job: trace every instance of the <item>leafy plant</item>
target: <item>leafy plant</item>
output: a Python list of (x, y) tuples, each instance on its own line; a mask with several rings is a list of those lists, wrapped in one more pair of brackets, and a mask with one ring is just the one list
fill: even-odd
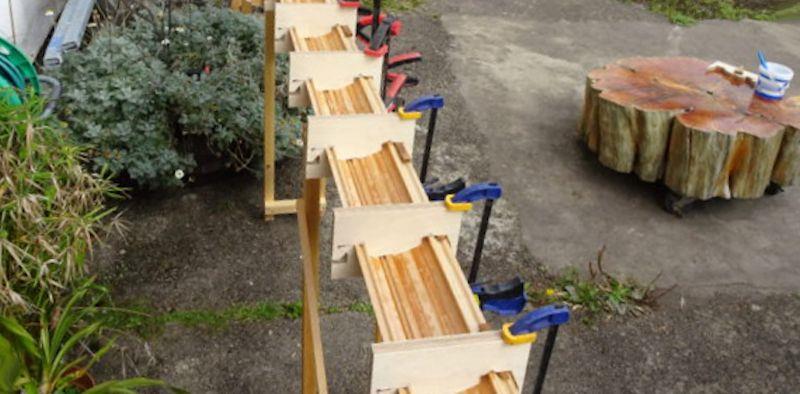
[(86, 256), (98, 236), (112, 229), (120, 229), (119, 220), (106, 220), (114, 210), (104, 206), (104, 198), (119, 197), (120, 191), (103, 174), (91, 174), (83, 168), (85, 150), (71, 142), (63, 125), (52, 119), (40, 119), (43, 103), (31, 94), (22, 106), (13, 106), (0, 101), (0, 193), (0, 312), (6, 314), (13, 310), (29, 310), (33, 300), (41, 298), (53, 299), (56, 294), (84, 276)]
[(740, 6), (733, 0), (638, 0), (642, 3), (646, 3), (652, 11), (665, 15), (669, 18), (672, 23), (683, 25), (690, 25), (696, 23), (697, 20), (708, 19), (719, 19), (740, 20), (746, 18), (762, 20), (771, 20), (775, 18), (772, 12), (766, 10), (752, 9)]
[[(260, 19), (221, 8), (187, 6), (172, 12), (171, 23), (167, 23), (164, 10), (139, 13), (135, 21), (124, 27), (108, 25), (96, 33), (92, 42), (83, 50), (67, 56), (60, 76), (65, 86), (62, 114), (80, 142), (90, 145), (93, 168), (107, 167), (113, 174), (127, 176), (141, 186), (153, 188), (182, 185), (184, 181), (182, 174), (191, 174), (198, 165), (219, 160), (227, 166), (237, 170), (257, 168), (262, 156), (263, 129), (263, 28)], [(276, 108), (277, 126), (276, 155), (278, 159), (299, 154), (300, 113), (287, 109), (284, 96), (278, 95)], [(288, 70), (286, 57), (277, 58), (279, 86), (286, 82)]]
[(38, 322), (27, 327), (14, 317), (0, 316), (0, 392), (22, 392), (28, 394), (42, 394), (76, 392), (87, 394), (110, 393), (136, 393), (132, 389), (148, 387), (167, 387), (163, 381), (143, 378), (110, 381), (95, 385), (92, 378), (88, 375), (89, 371), (113, 346), (113, 341), (109, 341), (95, 351), (91, 351), (87, 343), (93, 340), (99, 340), (103, 329), (102, 321), (93, 321), (91, 317), (96, 311), (97, 305), (106, 295), (105, 289), (88, 280), (79, 286), (62, 305), (45, 303), (42, 307)]
[(596, 317), (603, 314), (609, 315), (639, 315), (644, 313), (655, 305), (658, 299), (672, 289), (659, 290), (655, 286), (658, 276), (645, 286), (631, 279), (619, 279), (606, 272), (603, 267), (604, 246), (599, 250), (596, 262), (589, 261), (588, 266), (589, 276), (585, 280), (576, 268), (568, 269), (563, 275), (555, 277), (550, 287), (528, 290), (532, 302), (542, 304), (556, 302), (562, 302), (586, 313), (584, 321), (589, 323)]

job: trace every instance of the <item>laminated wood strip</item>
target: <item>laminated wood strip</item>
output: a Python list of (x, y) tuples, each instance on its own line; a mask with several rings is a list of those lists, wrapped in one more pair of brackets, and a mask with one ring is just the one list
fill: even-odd
[(416, 339), (420, 337), (414, 333), (417, 331), (413, 329), (411, 320), (413, 317), (408, 310), (402, 307), (408, 304), (405, 299), (405, 294), (399, 287), (397, 283), (394, 279), (396, 277), (392, 272), (387, 256), (382, 256), (378, 261), (387, 283), (392, 296), (393, 303), (398, 311), (399, 319), (407, 339)]
[(430, 237), (425, 239), (430, 245), (439, 263), (450, 290), (454, 295), (464, 322), (467, 326), (470, 332), (475, 332), (480, 331), (481, 326), (485, 321), (474, 300), (472, 294), (460, 268), (451, 250), (447, 247), (450, 243), (445, 239), (434, 239)]
[(357, 50), (354, 41), (352, 40), (353, 34), (349, 26), (338, 25), (334, 28), (340, 42), (342, 46), (342, 50), (351, 51)]
[(435, 326), (439, 327), (443, 335), (453, 334), (455, 330), (451, 329), (450, 319), (448, 317), (449, 312), (445, 305), (448, 299), (449, 295), (442, 291), (444, 287), (439, 285), (439, 276), (424, 252), (420, 248), (416, 248), (410, 251), (415, 261), (422, 283), (424, 283), (430, 295), (431, 305), (435, 314), (434, 316), (436, 321)]
[(409, 197), (413, 203), (427, 202), (428, 198), (425, 194), (420, 182), (416, 175), (410, 162), (405, 162), (403, 161), (395, 143), (385, 143), (384, 147), (389, 149), (392, 159), (400, 174), (404, 185)]
[(435, 295), (432, 295), (427, 287), (419, 269), (418, 263), (414, 258), (413, 253), (407, 252), (402, 255), (404, 260), (408, 262), (405, 268), (407, 269), (410, 282), (414, 288), (414, 292), (419, 299), (421, 311), (423, 315), (424, 319), (428, 326), (430, 336), (441, 336), (443, 332), (434, 304), (434, 299)]
[(439, 317), (440, 323), (444, 327), (445, 334), (449, 335), (468, 332), (468, 327), (464, 322), (456, 306), (457, 304), (454, 294), (450, 290), (441, 268), (437, 263), (436, 256), (433, 252), (427, 240), (423, 240), (423, 247), (417, 249), (417, 253), (419, 261), (423, 264), (431, 281), (426, 284), (436, 296), (437, 308), (440, 313)]
[(361, 77), (357, 79), (360, 86), (361, 86), (370, 106), (374, 114), (381, 114), (386, 112), (386, 108), (380, 98), (380, 95), (374, 82), (371, 77)]
[(350, 188), (345, 182), (341, 170), (341, 168), (338, 164), (339, 161), (335, 152), (334, 149), (329, 147), (330, 148), (326, 148), (326, 156), (337, 188), (343, 196), (341, 199), (344, 207), (350, 207), (352, 202), (358, 196), (354, 196)]
[(309, 51), (306, 45), (305, 40), (301, 39), (295, 27), (289, 28), (289, 37), (294, 51)]
[[(357, 260), (362, 272), (370, 298), (374, 300), (380, 300), (381, 302), (375, 304), (373, 309), (375, 314), (378, 328), (378, 337), (382, 332), (392, 336), (387, 338), (389, 340), (395, 340), (395, 335), (392, 329), (392, 323), (398, 321), (394, 316), (397, 311), (389, 311), (384, 309), (384, 305), (386, 305), (385, 294), (383, 294), (376, 284), (376, 279), (364, 245), (356, 245)], [(395, 319), (392, 321), (389, 319)]]
[(386, 341), (395, 341), (402, 336), (406, 339), (415, 339), (480, 332), (480, 322), (484, 321), (483, 315), (476, 309), (477, 315), (470, 308), (475, 305), (471, 293), (463, 292), (464, 287), (453, 282), (466, 282), (460, 272), (453, 272), (454, 258), (447, 258), (445, 245), (449, 242), (444, 238), (426, 237), (419, 246), (403, 253), (374, 257), (368, 256), (365, 247), (356, 250), (371, 300), (381, 312), (376, 318), (386, 320), (378, 325), (381, 336)]
[(425, 328), (425, 324), (421, 315), (421, 309), (412, 287), (408, 282), (405, 272), (403, 259), (397, 255), (383, 257), (383, 259), (387, 267), (387, 272), (391, 277), (391, 282), (399, 296), (397, 301), (401, 311), (404, 315), (408, 325), (408, 333), (410, 338), (414, 339), (427, 337)]

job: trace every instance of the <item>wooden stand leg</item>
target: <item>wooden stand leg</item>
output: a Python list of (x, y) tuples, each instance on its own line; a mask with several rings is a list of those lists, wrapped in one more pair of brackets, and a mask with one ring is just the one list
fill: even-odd
[(320, 393), (327, 393), (327, 385), (320, 328), (319, 313), (319, 239), (321, 214), (320, 199), (320, 179), (309, 179), (304, 182), (304, 198), (299, 200), (297, 204), (298, 224), (303, 255), (302, 292), (303, 296), (302, 374), (303, 394)]

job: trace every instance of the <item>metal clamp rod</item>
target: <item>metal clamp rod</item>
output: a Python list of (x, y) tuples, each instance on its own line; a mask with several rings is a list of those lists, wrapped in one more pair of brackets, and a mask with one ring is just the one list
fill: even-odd
[(438, 113), (438, 109), (434, 107), (431, 111), (425, 145), (423, 159), (420, 172), (420, 179), (423, 184), (426, 182), (429, 163), (430, 155), (432, 147), (436, 125), (437, 117)]
[(475, 283), (477, 280), (483, 248), (493, 205), (494, 199), (488, 199), (485, 203), (483, 212), (475, 250), (472, 263), (469, 274), (468, 283)]
[(542, 356), (539, 367), (539, 371), (536, 380), (533, 392), (535, 394), (539, 394), (541, 393), (548, 369), (549, 363), (556, 339), (558, 333), (559, 325), (554, 325), (549, 328)]

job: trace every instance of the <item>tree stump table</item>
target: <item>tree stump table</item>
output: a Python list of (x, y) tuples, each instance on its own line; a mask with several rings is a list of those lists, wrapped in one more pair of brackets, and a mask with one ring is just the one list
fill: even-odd
[(650, 182), (661, 181), (676, 195), (689, 200), (716, 198), (759, 198), (770, 188), (788, 186), (800, 176), (800, 97), (778, 101), (768, 101), (756, 96), (752, 84), (729, 74), (707, 70), (712, 63), (694, 58), (672, 57), (668, 58), (635, 58), (625, 59), (590, 72), (587, 80), (580, 134), (590, 150), (595, 152), (603, 165), (623, 173), (634, 172), (640, 179)]

